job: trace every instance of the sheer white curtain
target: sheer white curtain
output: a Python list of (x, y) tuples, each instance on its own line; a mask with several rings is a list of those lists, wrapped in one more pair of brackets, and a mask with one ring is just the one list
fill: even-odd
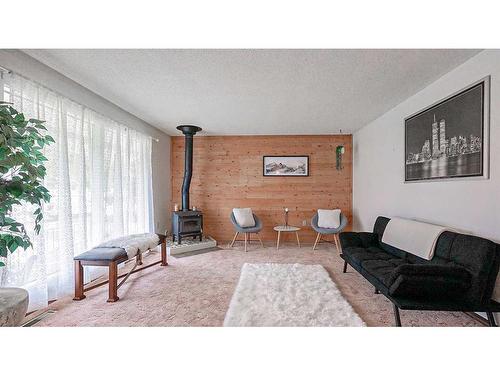
[[(26, 117), (45, 120), (48, 132), (56, 142), (45, 150), (47, 173), (45, 184), (52, 196), (51, 202), (43, 207), (44, 218), (40, 235), (36, 236), (30, 232), (34, 246), (26, 251), (18, 250), (7, 258), (6, 266), (0, 270), (0, 286), (18, 286), (26, 288), (30, 295), (30, 310), (47, 306), (47, 302), (73, 292), (73, 257), (105, 240), (128, 234), (153, 231), (152, 183), (151, 162), (151, 138), (101, 115), (17, 74), (9, 74), (0, 81), (4, 101), (12, 102), (17, 110), (24, 113)], [(15, 215), (30, 231), (33, 227), (33, 208), (25, 206), (16, 211)], [(87, 279), (96, 275), (95, 269), (86, 275)]]

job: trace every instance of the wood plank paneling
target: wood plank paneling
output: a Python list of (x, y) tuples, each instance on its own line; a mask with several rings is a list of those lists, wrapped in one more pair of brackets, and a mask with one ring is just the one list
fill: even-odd
[[(310, 219), (318, 208), (341, 208), (352, 224), (352, 135), (313, 135), (309, 136), (194, 136), (194, 149), (193, 176), (190, 191), (190, 203), (203, 211), (204, 217), (204, 232), (219, 241), (229, 241), (234, 234), (229, 216), (233, 207), (249, 207), (263, 220), (264, 226), (262, 237), (266, 240), (276, 240), (276, 234), (272, 228), (284, 223), (283, 207), (289, 207), (289, 224), (302, 227), (300, 234), (301, 241), (310, 242), (314, 241), (315, 234), (310, 227)], [(309, 177), (263, 177), (263, 155), (309, 155)], [(171, 158), (172, 182), (172, 205), (181, 203), (181, 191), (184, 167), (184, 136), (172, 137)], [(336, 160), (335, 149), (340, 144), (345, 145), (342, 171), (337, 171), (335, 167)], [(296, 240), (293, 234), (283, 240), (288, 241)], [(307, 225), (303, 226), (303, 220), (307, 220)]]

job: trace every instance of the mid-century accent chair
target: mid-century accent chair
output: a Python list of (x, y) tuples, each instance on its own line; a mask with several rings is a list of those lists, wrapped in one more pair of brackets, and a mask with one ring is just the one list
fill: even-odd
[(236, 230), (236, 232), (230, 245), (232, 248), (236, 240), (239, 233), (244, 233), (244, 245), (245, 253), (247, 250), (247, 241), (251, 241), (250, 236), (251, 233), (255, 233), (260, 241), (262, 247), (264, 247), (260, 237), (259, 233), (262, 229), (262, 222), (256, 215), (252, 213), (255, 222), (255, 226), (249, 227), (241, 227), (237, 222), (233, 212), (232, 211), (230, 217), (232, 223)]
[[(318, 226), (318, 214), (316, 213), (311, 220), (311, 227), (317, 232), (317, 236), (313, 246), (313, 251), (321, 240), (322, 235), (333, 235), (335, 245), (339, 253), (341, 252), (339, 237), (339, 233), (346, 227), (348, 223), (348, 219), (344, 214), (340, 213), (340, 226), (336, 228), (324, 228)], [(323, 242), (329, 242), (328, 240)]]

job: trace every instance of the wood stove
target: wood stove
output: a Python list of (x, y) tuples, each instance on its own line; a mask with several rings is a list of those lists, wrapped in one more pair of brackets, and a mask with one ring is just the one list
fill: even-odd
[(189, 203), (189, 191), (192, 175), (193, 153), (193, 136), (198, 132), (202, 130), (200, 127), (189, 125), (182, 125), (177, 127), (185, 136), (185, 161), (184, 176), (182, 188), (182, 206), (181, 211), (174, 211), (172, 215), (172, 231), (173, 241), (177, 241), (180, 245), (183, 237), (191, 237), (195, 239), (198, 237), (201, 242), (202, 240), (203, 226), (203, 217), (201, 211), (195, 210), (190, 210)]
[(181, 243), (183, 237), (188, 237), (197, 238), (197, 236), (201, 242), (202, 240), (203, 216), (200, 211), (191, 211), (178, 211), (173, 213), (172, 224), (173, 241)]

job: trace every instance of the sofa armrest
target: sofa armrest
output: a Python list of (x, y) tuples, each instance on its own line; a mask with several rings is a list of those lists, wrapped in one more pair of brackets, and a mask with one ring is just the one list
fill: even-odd
[(378, 237), (376, 234), (368, 232), (342, 232), (339, 236), (342, 248), (355, 247), (363, 247), (376, 246), (378, 243)]
[(457, 297), (470, 288), (471, 278), (471, 274), (464, 268), (459, 266), (416, 264), (404, 264), (396, 268), (391, 275), (389, 282), (389, 295), (396, 297), (423, 298), (443, 298), (447, 299)]

